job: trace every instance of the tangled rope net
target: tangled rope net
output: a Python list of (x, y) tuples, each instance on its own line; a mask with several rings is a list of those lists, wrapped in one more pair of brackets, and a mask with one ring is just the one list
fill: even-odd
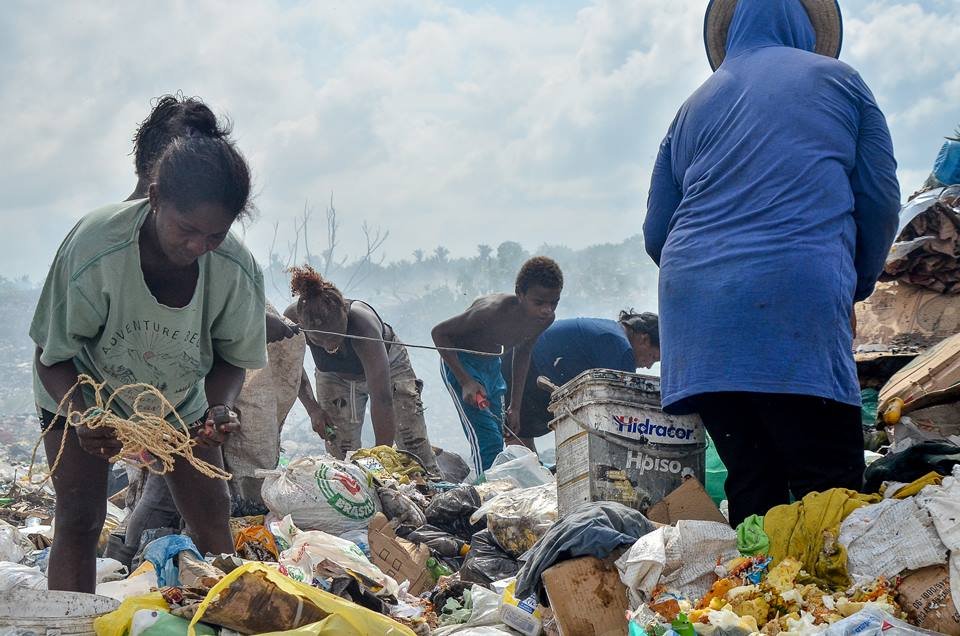
[[(108, 428), (113, 430), (123, 449), (110, 459), (111, 463), (121, 458), (139, 467), (160, 475), (173, 471), (177, 456), (182, 457), (201, 474), (211, 478), (229, 480), (233, 475), (223, 469), (198, 458), (192, 453), (197, 441), (191, 436), (189, 428), (160, 390), (149, 384), (137, 383), (120, 386), (105, 398), (106, 383), (97, 381), (89, 375), (80, 374), (76, 383), (66, 394), (59, 404), (53, 422), (63, 416), (65, 423), (58, 453), (43, 483), (50, 479), (60, 464), (65, 448), (70, 426), (85, 426), (92, 429)], [(71, 408), (73, 395), (85, 386), (91, 387), (96, 404), (81, 412)], [(116, 415), (112, 410), (113, 403), (126, 395), (136, 395), (128, 403), (132, 405), (132, 413), (127, 419)], [(49, 426), (42, 433), (33, 451), (28, 479), (32, 478), (37, 452), (45, 437), (54, 426)], [(170, 423), (163, 415), (169, 413), (175, 417), (177, 425)], [(140, 458), (149, 456), (152, 461), (132, 460), (131, 455)]]

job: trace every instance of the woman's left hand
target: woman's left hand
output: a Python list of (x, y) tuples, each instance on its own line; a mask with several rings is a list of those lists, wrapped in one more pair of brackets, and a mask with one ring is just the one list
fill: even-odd
[(196, 438), (198, 446), (209, 447), (216, 447), (221, 445), (226, 441), (230, 434), (239, 430), (240, 423), (238, 414), (232, 409), (223, 405), (216, 405), (208, 409), (206, 419)]

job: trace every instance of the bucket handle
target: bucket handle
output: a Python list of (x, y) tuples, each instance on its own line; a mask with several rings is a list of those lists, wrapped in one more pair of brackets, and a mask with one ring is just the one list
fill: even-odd
[[(649, 444), (649, 440), (645, 436), (641, 436), (638, 440), (629, 442), (621, 439), (605, 431), (594, 429), (585, 424), (573, 414), (572, 410), (565, 403), (562, 408), (567, 416), (584, 431), (589, 434), (600, 438), (607, 442), (621, 447), (630, 450), (639, 445), (644, 445)], [(707, 449), (708, 444), (705, 442), (694, 445), (684, 445), (683, 454), (687, 454), (690, 450), (697, 451)]]
[[(587, 400), (580, 402), (576, 405), (578, 409), (588, 406), (597, 405), (616, 405), (628, 407), (636, 407), (639, 405), (634, 402), (629, 402), (624, 400), (608, 399), (593, 399), (591, 400)], [(565, 409), (569, 409), (569, 407), (564, 404)], [(647, 406), (652, 407), (655, 405), (644, 405)]]
[(587, 433), (598, 437), (609, 443), (628, 449), (628, 450), (637, 445), (644, 445), (649, 442), (646, 437), (642, 436), (635, 442), (631, 444), (619, 439), (605, 431), (597, 430), (590, 427), (583, 423), (580, 419), (573, 415), (572, 411), (566, 404), (562, 407), (567, 416), (583, 430)]

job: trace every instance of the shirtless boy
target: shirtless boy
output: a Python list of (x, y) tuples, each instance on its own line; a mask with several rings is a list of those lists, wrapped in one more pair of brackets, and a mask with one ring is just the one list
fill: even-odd
[(563, 275), (556, 262), (546, 257), (533, 257), (522, 266), (516, 280), (515, 294), (493, 294), (479, 298), (464, 312), (437, 325), (432, 331), (433, 342), (439, 347), (466, 349), (494, 354), (514, 348), (512, 372), (514, 397), (504, 416), (504, 396), (507, 388), (501, 369), (501, 358), (497, 355), (483, 355), (442, 351), (442, 376), (453, 398), (471, 449), (473, 469), (478, 479), (504, 447), (504, 418), (508, 431), (519, 431), (519, 418), (523, 392), (523, 383), (528, 371), (533, 346), (539, 335), (553, 323), (563, 284)]

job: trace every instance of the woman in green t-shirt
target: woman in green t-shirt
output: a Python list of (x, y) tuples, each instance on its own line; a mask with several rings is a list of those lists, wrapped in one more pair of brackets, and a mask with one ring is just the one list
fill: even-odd
[[(203, 424), (194, 453), (201, 459), (222, 467), (221, 443), (240, 425), (233, 407), (246, 370), (265, 366), (264, 292), (262, 275), (252, 255), (229, 230), (249, 208), (250, 176), (246, 161), (227, 138), (188, 134), (169, 143), (157, 162), (147, 197), (99, 209), (83, 217), (61, 244), (45, 283), (29, 333), (37, 345), (34, 369), (34, 388), (43, 426), (62, 429), (66, 422), (53, 414), (82, 372), (114, 388), (140, 381), (159, 388), (184, 421)], [(109, 460), (121, 451), (120, 443), (106, 430), (70, 426), (62, 459), (54, 477), (57, 529), (48, 569), (49, 589), (94, 592), (97, 541), (105, 519)], [(225, 482), (202, 476), (186, 462), (179, 461), (166, 480), (200, 552), (233, 552), (229, 528), (229, 499)], [(50, 464), (60, 448), (60, 434), (52, 433), (43, 440)], [(91, 394), (74, 395), (70, 409), (80, 412), (90, 404)], [(119, 416), (130, 416), (132, 405), (120, 399), (112, 406)], [(224, 423), (210, 414), (217, 407), (226, 407), (230, 420)]]

